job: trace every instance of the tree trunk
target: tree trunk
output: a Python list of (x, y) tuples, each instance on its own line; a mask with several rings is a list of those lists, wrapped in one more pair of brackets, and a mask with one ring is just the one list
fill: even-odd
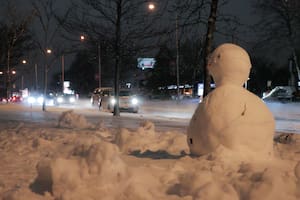
[(45, 64), (44, 79), (44, 85), (43, 98), (42, 107), (42, 111), (46, 111), (46, 102), (47, 90), (48, 74), (48, 66), (49, 65)]
[(217, 14), (218, 0), (212, 0), (211, 2), (211, 6), (210, 15), (208, 19), (208, 23), (206, 36), (204, 56), (204, 64), (203, 68), (204, 76), (204, 84), (203, 97), (205, 97), (210, 91), (211, 78), (208, 71), (207, 66), (208, 61), (208, 57), (211, 52), (213, 40), (213, 34), (215, 30), (215, 26), (216, 18)]
[(121, 8), (122, 0), (120, 0), (119, 2), (118, 0), (117, 10), (116, 29), (115, 35), (116, 33), (115, 50), (116, 54), (115, 61), (115, 71), (114, 86), (115, 96), (116, 102), (115, 103), (113, 116), (120, 116), (119, 101), (119, 86), (120, 68), (120, 49), (121, 31), (121, 13), (122, 9)]
[(7, 55), (7, 64), (6, 79), (6, 86), (7, 100), (7, 104), (8, 102), (8, 101), (11, 96), (11, 79), (10, 75), (11, 77), (10, 70), (10, 48), (8, 48)]

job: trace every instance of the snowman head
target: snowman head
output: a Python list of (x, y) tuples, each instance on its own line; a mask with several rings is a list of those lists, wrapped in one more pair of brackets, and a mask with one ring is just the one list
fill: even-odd
[(235, 45), (236, 44), (225, 43), (216, 48), (211, 55), (208, 61), (208, 71), (212, 76), (217, 87), (218, 86), (228, 84), (232, 84), (236, 85), (241, 86), (248, 80), (249, 72), (250, 74), (251, 62), (248, 53), (244, 49), (239, 46)]

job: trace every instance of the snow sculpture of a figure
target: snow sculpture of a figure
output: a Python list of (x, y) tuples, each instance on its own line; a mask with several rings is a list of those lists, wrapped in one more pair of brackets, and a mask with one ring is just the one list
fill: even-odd
[(273, 150), (273, 137), (275, 129), (275, 124), (273, 116), (271, 112), (260, 98), (245, 89), (243, 85), (247, 80), (250, 72), (251, 64), (248, 53), (242, 48), (234, 44), (226, 43), (216, 48), (209, 59), (208, 65), (208, 69), (214, 80), (216, 87), (213, 91), (208, 94), (198, 106), (190, 122), (187, 132), (187, 141), (192, 155), (203, 155), (213, 152), (222, 145), (225, 148), (245, 158), (256, 158), (259, 154), (259, 157), (271, 157)]

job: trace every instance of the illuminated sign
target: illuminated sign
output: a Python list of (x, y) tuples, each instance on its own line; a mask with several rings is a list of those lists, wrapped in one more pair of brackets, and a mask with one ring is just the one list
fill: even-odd
[(150, 69), (154, 68), (155, 62), (156, 62), (154, 58), (138, 58), (137, 60), (138, 64), (137, 67), (142, 69), (143, 70), (148, 68), (152, 68)]

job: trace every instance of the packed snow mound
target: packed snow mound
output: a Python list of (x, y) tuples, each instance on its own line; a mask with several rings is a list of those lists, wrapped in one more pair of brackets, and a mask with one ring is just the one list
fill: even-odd
[(209, 69), (214, 79), (217, 84), (216, 89), (209, 93), (198, 106), (190, 122), (187, 133), (187, 140), (191, 153), (195, 155), (202, 155), (210, 153), (217, 150), (221, 146), (226, 148), (233, 153), (235, 158), (244, 159), (258, 159), (263, 160), (268, 159), (272, 159), (273, 151), (273, 140), (275, 129), (275, 121), (271, 112), (261, 99), (241, 86), (247, 79), (251, 65), (247, 52), (242, 48), (232, 44), (225, 44), (218, 47), (212, 54), (209, 61)]
[[(122, 200), (135, 200), (140, 199), (151, 200), (155, 199), (172, 200), (185, 200), (198, 199), (217, 200), (221, 199), (276, 200), (287, 199), (296, 200), (300, 198), (299, 188), (300, 178), (300, 135), (293, 136), (293, 143), (275, 143), (276, 159), (266, 162), (259, 162), (247, 160), (241, 161), (234, 159), (228, 148), (220, 147), (215, 151), (200, 157), (192, 157), (188, 155), (161, 157), (171, 146), (178, 151), (187, 147), (182, 145), (186, 140), (186, 134), (174, 132), (154, 132), (155, 127), (152, 122), (146, 122), (130, 133), (153, 134), (153, 138), (147, 137), (138, 137), (132, 145), (139, 144), (141, 140), (151, 140), (154, 145), (162, 134), (168, 134), (167, 142), (180, 135), (184, 135), (178, 142), (160, 146), (160, 151), (145, 155), (134, 154), (120, 151), (117, 145), (98, 134), (100, 130), (90, 129), (70, 129), (38, 125), (30, 128), (27, 123), (17, 129), (10, 129), (0, 130), (0, 199), (7, 200), (80, 200), (84, 199), (93, 200), (99, 199)], [(114, 129), (106, 129), (112, 135), (116, 134)]]
[(207, 68), (208, 68), (209, 72), (213, 77), (216, 86), (219, 86), (223, 84), (233, 84), (238, 86), (242, 86), (248, 79), (251, 67), (251, 63), (250, 58), (247, 52), (242, 48), (234, 44), (226, 43), (221, 45), (213, 51), (209, 60)]
[(155, 125), (149, 121), (144, 121), (141, 125), (136, 131), (131, 131), (127, 129), (121, 129), (119, 133), (116, 135), (115, 142), (119, 147), (121, 151), (128, 153), (138, 152), (143, 153), (147, 151), (157, 152), (158, 151), (165, 151), (170, 154), (175, 155), (179, 155), (183, 153), (189, 153), (188, 147), (185, 141), (186, 135), (178, 133), (177, 134), (168, 132), (164, 133), (159, 133), (155, 132)]
[[(86, 199), (97, 199), (101, 193), (102, 198), (107, 197), (113, 193), (116, 185), (122, 185), (128, 179), (128, 170), (124, 162), (120, 159), (118, 147), (108, 142), (98, 142), (100, 143), (90, 145), (76, 146), (73, 150), (73, 154), (67, 158), (59, 158), (49, 161), (40, 161), (37, 166), (38, 175), (35, 181), (34, 185), (39, 187), (39, 193), (49, 192), (54, 195), (54, 197), (62, 199), (82, 199), (83, 196)], [(44, 185), (44, 189), (40, 187)]]
[(69, 110), (64, 112), (63, 112), (59, 118), (58, 125), (59, 127), (70, 128), (78, 128), (80, 129), (91, 128), (94, 126), (88, 122), (84, 116), (74, 113), (74, 111), (73, 110)]

